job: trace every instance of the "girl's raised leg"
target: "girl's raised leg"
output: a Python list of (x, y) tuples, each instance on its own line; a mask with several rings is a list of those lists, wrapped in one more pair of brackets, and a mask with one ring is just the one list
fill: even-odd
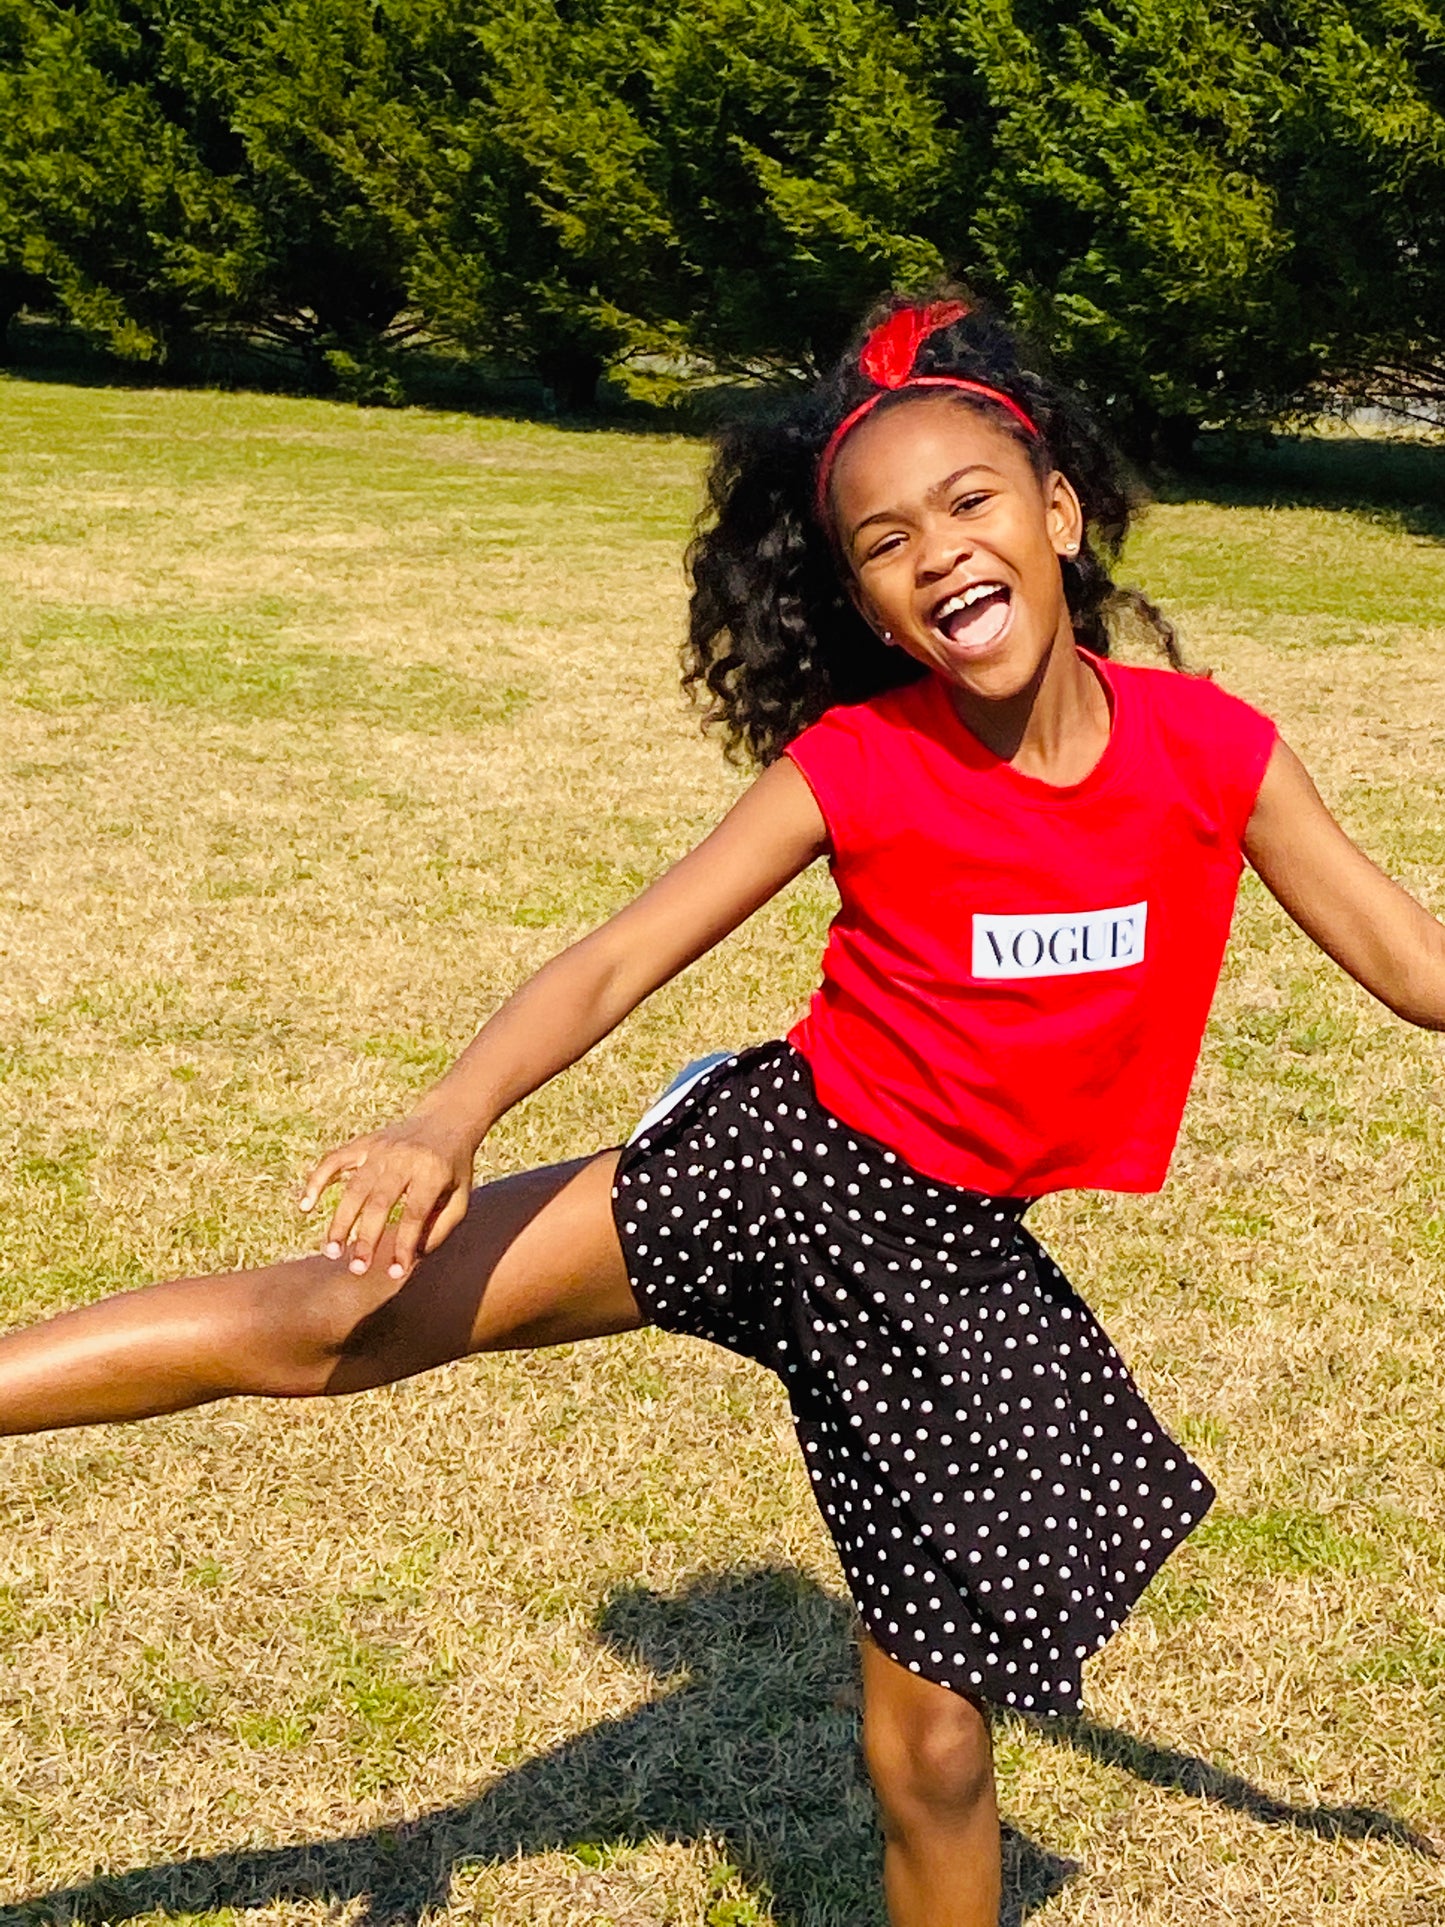
[(347, 1393), (396, 1381), (474, 1352), (555, 1344), (634, 1329), (644, 1322), (631, 1292), (612, 1217), (610, 1195), (617, 1150), (513, 1176), (477, 1188), (462, 1223), (400, 1284), (388, 1278), (391, 1236), (383, 1236), (368, 1272), (353, 1276), (344, 1258), (306, 1257), (251, 1271), (179, 1280), (112, 1297), (0, 1338), (0, 1433), (23, 1433), (79, 1424), (143, 1418), (242, 1393), (285, 1398)]
[(1001, 1850), (988, 1719), (980, 1706), (910, 1672), (865, 1635), (862, 1640), (864, 1755), (879, 1804), (885, 1843), (884, 1882), (891, 1927), (997, 1927), (1001, 1897)]

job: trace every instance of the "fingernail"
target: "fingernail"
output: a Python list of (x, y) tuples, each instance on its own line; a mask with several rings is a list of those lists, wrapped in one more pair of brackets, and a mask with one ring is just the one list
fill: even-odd
[(364, 1259), (357, 1257), (351, 1261), (349, 1269), (354, 1274), (360, 1274), (365, 1272), (368, 1268), (367, 1263)]
[(394, 1279), (400, 1280), (404, 1276), (403, 1267), (399, 1264), (393, 1263), (389, 1268), (388, 1276)]
[(335, 1241), (329, 1241), (324, 1248), (324, 1254), (330, 1259), (339, 1259), (342, 1254), (342, 1247)]
[(302, 1212), (308, 1212), (313, 1208), (314, 1200), (309, 1194), (301, 1198), (299, 1207)]

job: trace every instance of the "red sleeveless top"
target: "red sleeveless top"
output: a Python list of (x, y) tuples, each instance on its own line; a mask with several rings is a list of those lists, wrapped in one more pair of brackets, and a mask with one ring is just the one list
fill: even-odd
[(1111, 735), (1101, 760), (1079, 784), (1056, 787), (1017, 771), (988, 751), (960, 720), (937, 676), (861, 704), (834, 708), (788, 746), (826, 820), (840, 907), (829, 932), (818, 992), (790, 1039), (810, 1063), (821, 1102), (844, 1122), (886, 1143), (927, 1175), (990, 1194), (1030, 1197), (1068, 1186), (1152, 1192), (1166, 1175), (1224, 953), (1242, 862), (1241, 841), (1277, 735), (1269, 719), (1204, 678), (1090, 658), (1111, 700)]

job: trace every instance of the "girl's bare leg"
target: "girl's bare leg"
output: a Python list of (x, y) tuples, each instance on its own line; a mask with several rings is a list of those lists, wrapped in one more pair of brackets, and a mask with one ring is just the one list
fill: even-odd
[(630, 1290), (611, 1213), (610, 1189), (619, 1153), (615, 1152), (502, 1179), (475, 1190), (465, 1220), (400, 1286), (386, 1276), (392, 1240), (385, 1236), (366, 1275), (352, 1276), (345, 1261), (315, 1255), (252, 1271), (180, 1280), (126, 1293), (0, 1338), (0, 1434), (165, 1414), (238, 1393), (290, 1398), (351, 1392), (395, 1381), (473, 1352), (554, 1344), (633, 1329), (644, 1323)]
[(879, 1804), (885, 1840), (884, 1888), (892, 1927), (997, 1927), (1001, 1897), (1000, 1836), (987, 1715), (976, 1704), (910, 1672), (865, 1635), (862, 1641), (864, 1754)]

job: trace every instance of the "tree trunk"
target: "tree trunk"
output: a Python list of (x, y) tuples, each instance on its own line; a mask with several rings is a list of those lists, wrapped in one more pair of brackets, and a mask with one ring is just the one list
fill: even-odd
[(596, 406), (598, 388), (607, 366), (601, 356), (592, 351), (559, 349), (544, 352), (537, 358), (537, 373), (551, 394), (558, 413), (569, 414), (584, 412)]
[(17, 314), (30, 302), (43, 299), (48, 291), (44, 284), (33, 277), (11, 271), (0, 271), (0, 365), (9, 365), (13, 352), (9, 339), (10, 327)]
[(1200, 429), (1199, 420), (1192, 416), (1170, 416), (1160, 418), (1153, 437), (1156, 458), (1166, 467), (1176, 469), (1187, 469), (1192, 466)]

